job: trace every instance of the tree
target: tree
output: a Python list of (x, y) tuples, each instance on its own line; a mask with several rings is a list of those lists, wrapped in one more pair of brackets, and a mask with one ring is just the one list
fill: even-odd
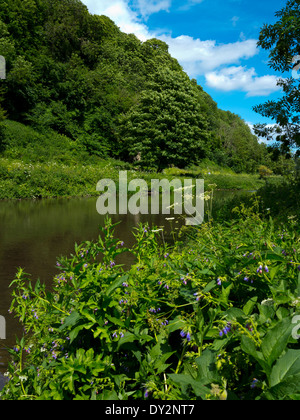
[(276, 122), (273, 128), (264, 124), (255, 125), (255, 131), (257, 135), (265, 137), (268, 139), (274, 138), (281, 143), (281, 147), (283, 151), (289, 151), (290, 147), (300, 148), (300, 79), (296, 72), (299, 67), (300, 55), (300, 4), (299, 0), (289, 0), (284, 8), (275, 14), (280, 19), (273, 25), (265, 24), (260, 33), (258, 45), (264, 49), (270, 50), (269, 59), (269, 66), (280, 73), (290, 72), (290, 77), (279, 79), (278, 84), (283, 90), (283, 97), (278, 100), (267, 101), (266, 103), (254, 107), (254, 110), (263, 116), (271, 118)]
[(182, 168), (189, 164), (194, 163), (205, 157), (209, 146), (206, 119), (201, 113), (201, 109), (197, 99), (198, 92), (184, 73), (160, 68), (148, 84), (147, 88), (141, 95), (139, 101), (123, 119), (121, 123), (121, 139), (123, 146), (123, 158), (129, 158), (133, 159), (138, 156), (139, 164), (144, 167), (156, 168), (160, 170), (171, 165)]

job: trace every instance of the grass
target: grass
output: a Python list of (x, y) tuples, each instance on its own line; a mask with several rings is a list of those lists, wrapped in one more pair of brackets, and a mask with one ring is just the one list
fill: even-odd
[(67, 137), (54, 132), (40, 133), (29, 127), (17, 122), (7, 120), (3, 123), (2, 150), (0, 154), (0, 199), (47, 198), (45, 197), (80, 196), (98, 195), (96, 188), (98, 181), (104, 178), (112, 179), (118, 184), (120, 170), (128, 170), (128, 181), (135, 178), (145, 179), (150, 187), (151, 178), (166, 178), (170, 180), (176, 178), (200, 178), (205, 180), (206, 188), (210, 184), (216, 184), (216, 189), (240, 190), (238, 189), (255, 190), (261, 187), (266, 183), (257, 175), (249, 174), (236, 174), (231, 169), (222, 167), (212, 162), (205, 160), (198, 166), (189, 168), (184, 170), (176, 168), (168, 168), (161, 173), (140, 171), (131, 164), (105, 157), (90, 156), (79, 142), (73, 141)]

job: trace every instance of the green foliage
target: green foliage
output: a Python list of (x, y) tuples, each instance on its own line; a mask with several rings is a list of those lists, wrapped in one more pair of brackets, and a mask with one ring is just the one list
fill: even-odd
[(246, 124), (236, 115), (220, 111), (214, 101), (195, 81), (188, 78), (177, 61), (168, 53), (168, 45), (156, 38), (142, 42), (133, 35), (124, 34), (107, 16), (91, 15), (85, 5), (78, 0), (2, 0), (0, 7), (0, 54), (5, 56), (7, 63), (7, 78), (3, 84), (5, 86), (3, 108), (11, 119), (31, 126), (41, 133), (54, 131), (75, 141), (91, 155), (116, 158), (131, 162), (137, 156), (141, 156), (140, 166), (162, 170), (170, 165), (175, 165), (181, 168), (200, 161), (206, 157), (220, 165), (231, 167), (237, 172), (256, 172), (257, 167), (268, 155), (265, 147), (259, 145)]
[(260, 165), (258, 169), (260, 177), (263, 178), (271, 176), (273, 172), (267, 167), (264, 165)]
[[(58, 261), (60, 272), (54, 279), (53, 290), (49, 291), (39, 281), (34, 285), (23, 270), (19, 270), (13, 283), (13, 299), (11, 308), (23, 323), (26, 333), (11, 352), (14, 363), (9, 368), (9, 381), (0, 395), (2, 399), (160, 399), (165, 400), (222, 399), (300, 399), (300, 351), (296, 333), (299, 329), (296, 322), (300, 313), (299, 293), (300, 289), (299, 229), (294, 221), (284, 226), (276, 226), (272, 219), (263, 221), (249, 209), (243, 207), (238, 210), (239, 221), (226, 224), (207, 224), (186, 231), (184, 243), (177, 242), (172, 250), (161, 245), (158, 231), (142, 225), (134, 233), (137, 242), (130, 250), (125, 248), (123, 242), (114, 238), (114, 225), (107, 221), (97, 241), (75, 245), (74, 253), (69, 258), (61, 257)], [(125, 269), (118, 265), (118, 254), (130, 251), (136, 258), (136, 263)]]
[(140, 158), (137, 163), (144, 167), (157, 168), (161, 170), (171, 164), (183, 168), (189, 164), (195, 163), (206, 156), (209, 146), (206, 120), (201, 114), (201, 109), (197, 100), (197, 90), (193, 89), (187, 76), (167, 69), (160, 69), (146, 86), (146, 90), (142, 93), (139, 101), (124, 118), (122, 122), (121, 133), (125, 154), (129, 154), (132, 158), (139, 156)]
[(300, 145), (299, 118), (299, 77), (293, 77), (292, 71), (298, 63), (292, 60), (300, 54), (299, 46), (300, 38), (299, 32), (300, 14), (300, 8), (299, 1), (295, 0), (288, 0), (283, 8), (274, 15), (279, 19), (273, 24), (265, 24), (261, 30), (258, 45), (266, 50), (269, 50), (269, 66), (275, 70), (279, 71), (281, 75), (286, 71), (290, 72), (290, 77), (278, 80), (278, 85), (282, 87), (283, 91), (283, 96), (278, 100), (272, 100), (254, 107), (254, 110), (265, 117), (272, 118), (276, 124), (275, 128), (271, 128), (264, 124), (257, 125), (256, 130), (257, 134), (263, 135), (267, 138), (274, 137), (281, 143), (281, 146), (285, 153), (289, 152), (291, 147), (298, 149)]

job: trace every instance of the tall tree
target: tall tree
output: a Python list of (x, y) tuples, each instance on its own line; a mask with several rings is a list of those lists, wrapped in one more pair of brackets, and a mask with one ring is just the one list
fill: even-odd
[(282, 74), (285, 72), (290, 72), (289, 77), (279, 79), (278, 84), (283, 90), (283, 97), (276, 101), (272, 100), (254, 107), (254, 110), (263, 116), (271, 118), (275, 121), (276, 125), (270, 128), (265, 124), (260, 124), (255, 126), (256, 134), (263, 136), (269, 139), (274, 138), (280, 142), (283, 150), (288, 151), (291, 147), (300, 148), (300, 77), (296, 70), (299, 68), (300, 56), (300, 4), (299, 0), (289, 0), (284, 8), (276, 13), (278, 20), (275, 24), (265, 24), (261, 30), (258, 45), (264, 49), (270, 51), (269, 58), (269, 66)]
[(184, 167), (191, 163), (195, 163), (201, 158), (205, 157), (209, 146), (206, 119), (201, 112), (197, 90), (190, 81), (186, 74), (168, 69), (160, 68), (148, 84), (147, 89), (142, 93), (138, 102), (123, 119), (121, 127), (121, 138), (124, 150), (123, 157), (138, 157), (139, 162), (142, 166), (156, 168), (160, 170), (170, 165), (174, 165), (178, 167)]

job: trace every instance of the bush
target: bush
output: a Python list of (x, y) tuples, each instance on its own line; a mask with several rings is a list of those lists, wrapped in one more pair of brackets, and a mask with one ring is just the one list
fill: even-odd
[(8, 375), (10, 380), (1, 394), (2, 399), (160, 399), (168, 400), (187, 399), (300, 399), (300, 354), (297, 332), (298, 327), (294, 322), (300, 314), (300, 267), (299, 228), (292, 221), (288, 226), (275, 227), (272, 221), (263, 221), (245, 209), (240, 213), (240, 220), (227, 225), (204, 225), (187, 233), (194, 238), (184, 244), (178, 243), (173, 250), (160, 245), (158, 231), (142, 225), (135, 231), (136, 243), (131, 250), (137, 262), (126, 270), (117, 264), (118, 254), (129, 251), (113, 235), (114, 226), (108, 220), (97, 242), (86, 242), (76, 246), (73, 256), (57, 261), (61, 273), (54, 278), (53, 292), (49, 292), (39, 281), (34, 286), (21, 268), (12, 284), (14, 286), (12, 308), (24, 326), (26, 333), (11, 352), (14, 363), (10, 365)]
[(259, 170), (260, 179), (261, 178), (265, 178), (271, 176), (273, 174), (272, 170), (271, 170), (265, 166), (264, 165), (260, 165), (258, 170)]

